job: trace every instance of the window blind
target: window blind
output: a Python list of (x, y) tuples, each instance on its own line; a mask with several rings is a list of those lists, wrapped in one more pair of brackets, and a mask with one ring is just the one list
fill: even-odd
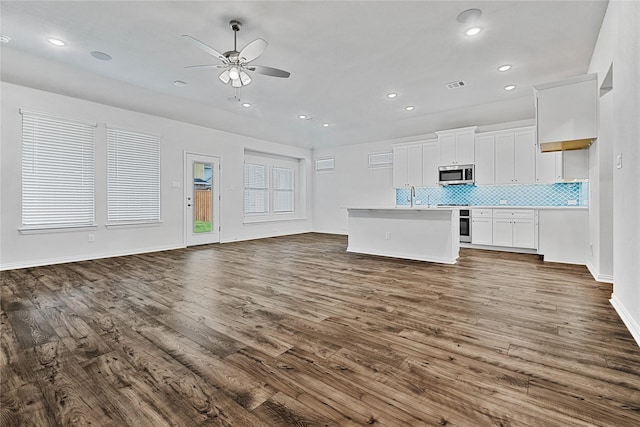
[(94, 136), (96, 124), (83, 122), (41, 113), (32, 112), (21, 109), (23, 129), (22, 152), (22, 218), (23, 228), (42, 228), (82, 226), (93, 225), (95, 220), (94, 187)]
[(264, 165), (245, 163), (244, 168), (244, 214), (250, 214), (265, 213), (269, 212), (269, 186), (268, 167)]
[(273, 188), (274, 212), (294, 212), (294, 170), (286, 168), (273, 167)]
[(107, 128), (107, 223), (112, 224), (138, 222), (160, 222), (160, 136), (114, 128)]

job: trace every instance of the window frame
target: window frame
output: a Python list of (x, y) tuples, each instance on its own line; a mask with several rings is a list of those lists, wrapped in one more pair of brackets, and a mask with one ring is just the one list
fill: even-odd
[[(304, 181), (302, 176), (304, 173), (304, 159), (249, 151), (245, 149), (245, 158), (244, 163), (258, 165), (266, 167), (269, 182), (268, 197), (269, 208), (267, 212), (259, 213), (244, 213), (244, 224), (271, 221), (278, 221), (302, 219), (304, 215), (303, 201), (304, 199)], [(274, 169), (292, 170), (292, 189), (274, 189)], [(275, 198), (274, 194), (280, 191), (291, 191), (292, 195), (292, 206), (293, 210), (278, 212), (275, 208)], [(246, 192), (246, 181), (243, 185)]]

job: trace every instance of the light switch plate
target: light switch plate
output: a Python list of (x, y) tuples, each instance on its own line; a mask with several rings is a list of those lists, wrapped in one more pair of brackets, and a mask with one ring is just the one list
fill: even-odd
[(616, 168), (618, 169), (622, 169), (622, 153), (621, 153), (617, 155), (616, 160)]

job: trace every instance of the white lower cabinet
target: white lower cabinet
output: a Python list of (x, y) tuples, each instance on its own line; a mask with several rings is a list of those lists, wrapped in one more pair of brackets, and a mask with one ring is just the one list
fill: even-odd
[(493, 209), (493, 215), (492, 244), (495, 246), (512, 247), (532, 249), (536, 249), (536, 231), (535, 210), (525, 209)]
[(472, 244), (485, 245), (493, 245), (493, 230), (492, 209), (473, 209), (472, 212), (472, 227), (471, 225)]

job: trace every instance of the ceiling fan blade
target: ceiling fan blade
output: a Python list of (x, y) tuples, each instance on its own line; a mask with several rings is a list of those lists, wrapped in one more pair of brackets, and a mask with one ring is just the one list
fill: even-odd
[(182, 35), (183, 39), (184, 38), (192, 44), (207, 53), (217, 58), (226, 63), (227, 61), (226, 57), (222, 54), (211, 47), (200, 41), (188, 35)]
[(270, 67), (256, 65), (253, 65), (246, 67), (247, 70), (254, 71), (258, 73), (270, 76), (283, 78), (287, 78), (290, 76), (290, 72)]
[(259, 38), (247, 44), (240, 52), (239, 57), (246, 63), (250, 62), (255, 59), (262, 54), (268, 45), (268, 42), (260, 38)]
[(187, 66), (183, 67), (186, 69), (203, 68), (226, 68), (226, 65), (219, 64), (221, 65), (197, 65)]

